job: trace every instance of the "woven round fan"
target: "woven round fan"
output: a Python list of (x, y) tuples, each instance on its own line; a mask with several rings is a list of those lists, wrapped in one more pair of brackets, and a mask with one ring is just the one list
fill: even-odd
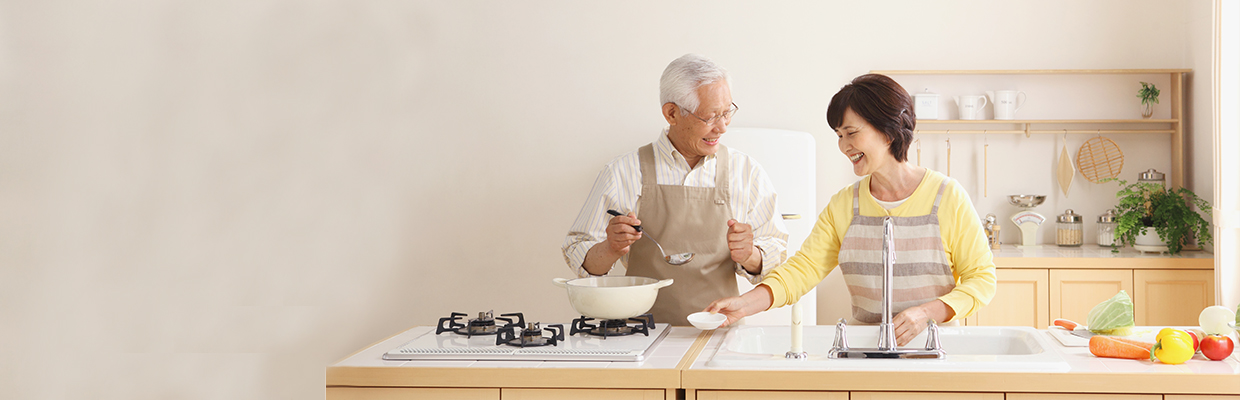
[(1099, 136), (1088, 140), (1081, 146), (1077, 156), (1077, 164), (1080, 172), (1087, 180), (1096, 183), (1104, 179), (1117, 177), (1122, 170), (1124, 155), (1115, 142), (1107, 138)]

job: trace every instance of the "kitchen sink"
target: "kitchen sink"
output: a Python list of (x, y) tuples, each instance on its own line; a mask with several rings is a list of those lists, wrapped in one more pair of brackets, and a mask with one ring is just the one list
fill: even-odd
[[(809, 356), (804, 359), (786, 359), (785, 354), (791, 347), (791, 331), (789, 326), (740, 326), (730, 329), (720, 347), (707, 363), (707, 367), (747, 368), (751, 367), (772, 368), (863, 370), (989, 371), (1034, 371), (1051, 372), (1068, 370), (1068, 366), (1056, 352), (1051, 350), (1053, 345), (1045, 334), (1029, 327), (939, 327), (939, 337), (942, 347), (947, 353), (947, 359), (829, 359), (825, 356), (831, 348), (835, 334), (835, 326), (817, 325), (803, 327), (803, 349)], [(878, 326), (869, 325), (850, 325), (847, 329), (848, 345), (854, 348), (877, 347)], [(923, 332), (904, 347), (919, 348), (925, 345), (927, 333)]]

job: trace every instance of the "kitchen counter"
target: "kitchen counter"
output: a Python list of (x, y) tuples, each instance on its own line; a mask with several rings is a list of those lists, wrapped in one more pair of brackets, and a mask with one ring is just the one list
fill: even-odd
[(1200, 355), (1182, 365), (1168, 365), (1139, 360), (1104, 359), (1089, 355), (1087, 347), (1065, 347), (1046, 330), (1038, 331), (1053, 344), (1049, 349), (1064, 359), (1070, 368), (1064, 372), (938, 372), (921, 370), (863, 371), (783, 368), (777, 369), (749, 369), (710, 367), (706, 364), (719, 348), (729, 328), (703, 332), (689, 327), (674, 327), (645, 362), (431, 361), (383, 361), (381, 355), (433, 327), (416, 327), (367, 347), (326, 368), (327, 398), (402, 398), (408, 396), (505, 399), (516, 398), (611, 398), (676, 399), (681, 388), (685, 399), (739, 397), (751, 390), (755, 396), (790, 395), (805, 391), (869, 393), (876, 392), (936, 392), (997, 394), (1008, 393), (1063, 393), (1200, 394), (1240, 396), (1240, 351), (1224, 361), (1207, 361)]
[(382, 359), (383, 354), (435, 328), (423, 326), (407, 330), (363, 349), (328, 367), (326, 373), (328, 397), (355, 398), (364, 396), (347, 395), (333, 396), (344, 392), (349, 388), (575, 388), (606, 389), (643, 389), (674, 390), (680, 386), (680, 372), (706, 343), (710, 335), (693, 328), (674, 326), (643, 362), (527, 361), (387, 361)]
[(1014, 245), (1001, 245), (999, 250), (993, 250), (995, 265), (1001, 268), (1113, 268), (1136, 269), (1214, 269), (1214, 254), (1198, 250), (1186, 250), (1174, 255), (1138, 251), (1130, 247), (1121, 248), (1118, 252), (1112, 252), (1111, 248), (1088, 244), (1078, 247), (1062, 247), (1052, 244), (1034, 248), (1021, 248)]
[(1057, 353), (1067, 364), (1069, 369), (1063, 372), (938, 372), (910, 368), (883, 372), (784, 368), (776, 370), (752, 370), (706, 366), (723, 342), (728, 329), (720, 329), (712, 336), (699, 356), (682, 374), (682, 387), (691, 390), (823, 391), (888, 391), (1048, 393), (1215, 394), (1240, 395), (1240, 351), (1221, 361), (1209, 361), (1199, 354), (1184, 364), (1170, 365), (1141, 360), (1099, 358), (1090, 354), (1087, 347), (1065, 347), (1046, 330), (1039, 331), (1052, 344), (1049, 350)]

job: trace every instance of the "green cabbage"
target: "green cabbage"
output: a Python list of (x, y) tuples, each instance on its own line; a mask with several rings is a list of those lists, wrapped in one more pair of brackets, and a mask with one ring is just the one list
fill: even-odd
[(1112, 335), (1128, 335), (1135, 324), (1132, 299), (1122, 289), (1117, 295), (1096, 305), (1089, 313), (1087, 319), (1087, 326), (1090, 331), (1097, 334)]

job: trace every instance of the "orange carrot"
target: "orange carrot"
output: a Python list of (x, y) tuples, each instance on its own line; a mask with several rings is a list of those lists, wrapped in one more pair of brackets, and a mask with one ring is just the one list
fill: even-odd
[(1133, 339), (1130, 339), (1122, 337), (1109, 337), (1112, 339), (1131, 344), (1139, 346), (1143, 348), (1148, 352), (1152, 347), (1154, 343), (1141, 341)]
[(1089, 349), (1092, 354), (1098, 357), (1102, 357), (1132, 359), (1150, 359), (1150, 349), (1154, 344), (1128, 339), (1115, 337), (1099, 336), (1090, 337), (1089, 345)]
[(1074, 330), (1078, 325), (1077, 323), (1070, 320), (1064, 319), (1057, 319), (1053, 321), (1053, 325), (1060, 326), (1070, 331)]

